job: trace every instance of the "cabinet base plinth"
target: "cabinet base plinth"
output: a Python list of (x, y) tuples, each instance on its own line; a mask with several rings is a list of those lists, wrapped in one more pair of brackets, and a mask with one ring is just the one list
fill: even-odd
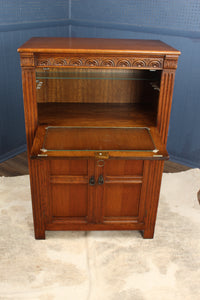
[[(65, 226), (64, 230), (63, 228), (51, 229), (49, 227), (47, 231), (69, 231), (73, 230), (80, 231), (111, 231), (115, 230), (128, 231), (136, 231), (140, 232), (142, 237), (145, 239), (153, 239), (154, 235), (154, 230), (144, 230), (144, 231), (136, 229), (132, 229), (124, 227), (121, 227), (121, 229), (118, 225), (116, 228), (111, 228), (107, 229), (104, 227), (98, 227), (98, 226), (92, 229), (93, 228), (80, 228), (79, 230), (75, 229), (77, 228), (73, 226), (68, 229), (67, 230)], [(35, 239), (38, 240), (45, 240), (45, 232), (42, 234), (35, 234)]]

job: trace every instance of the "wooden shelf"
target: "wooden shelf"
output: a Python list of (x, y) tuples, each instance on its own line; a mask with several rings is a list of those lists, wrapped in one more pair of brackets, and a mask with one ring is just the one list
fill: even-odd
[(133, 104), (107, 104), (95, 103), (97, 104), (85, 103), (38, 103), (38, 114), (39, 124), (43, 124), (55, 126), (85, 126), (118, 127), (147, 127), (156, 126), (156, 112), (150, 104), (142, 105), (137, 103)]

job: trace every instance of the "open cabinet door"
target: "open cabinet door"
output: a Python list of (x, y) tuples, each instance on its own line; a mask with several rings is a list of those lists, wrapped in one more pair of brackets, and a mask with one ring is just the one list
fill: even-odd
[(147, 128), (149, 127), (126, 127), (122, 128), (112, 127), (85, 127), (55, 126), (45, 126), (43, 125), (38, 127), (31, 152), (31, 158), (46, 157), (88, 157), (101, 158), (101, 154), (105, 158), (129, 158), (136, 159), (140, 158), (145, 159), (168, 159), (168, 154), (164, 145), (161, 140), (157, 130), (155, 127)]

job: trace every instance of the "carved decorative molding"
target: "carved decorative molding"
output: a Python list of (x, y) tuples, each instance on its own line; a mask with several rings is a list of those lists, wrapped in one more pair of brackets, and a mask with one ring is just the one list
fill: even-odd
[(29, 67), (29, 66), (33, 67), (35, 64), (35, 59), (33, 54), (32, 53), (28, 54), (30, 53), (24, 53), (20, 55), (20, 60), (22, 68), (23, 67)]
[(167, 69), (177, 69), (178, 57), (174, 56), (170, 56), (168, 54), (165, 58), (164, 63), (164, 68)]
[(151, 57), (153, 58), (127, 57), (91, 57), (80, 57), (82, 56), (76, 57), (65, 57), (61, 56), (63, 57), (37, 57), (36, 60), (36, 64), (39, 66), (63, 66), (90, 67), (100, 67), (107, 68), (105, 67), (112, 68), (126, 68), (147, 69), (163, 69), (163, 58), (159, 58)]
[[(151, 63), (151, 61), (146, 62), (144, 59), (138, 59), (134, 61), (133, 64), (135, 67), (141, 68), (146, 67), (147, 64), (149, 66)], [(160, 61), (158, 61), (157, 66), (159, 65), (160, 67)]]
[(124, 67), (122, 68), (127, 67), (125, 68), (131, 67), (131, 60), (129, 59), (119, 59), (116, 64), (117, 67)]
[(69, 61), (70, 65), (75, 66), (82, 66), (83, 63), (81, 59), (79, 58), (72, 58), (71, 60), (70, 58), (70, 63)]
[(101, 66), (106, 67), (114, 67), (115, 65), (115, 61), (114, 63), (113, 59), (107, 59), (109, 58), (105, 59), (104, 59), (101, 64)]

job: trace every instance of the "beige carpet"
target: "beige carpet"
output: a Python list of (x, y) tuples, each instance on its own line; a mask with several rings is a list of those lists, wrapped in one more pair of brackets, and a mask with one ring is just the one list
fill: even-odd
[(155, 236), (154, 240), (143, 240), (139, 232), (74, 232), (49, 232), (45, 241), (34, 241), (28, 176), (24, 176), (8, 178), (0, 177), (0, 300), (34, 299), (49, 300), (55, 299), (84, 300), (101, 300), (105, 299), (116, 300), (196, 300), (200, 300), (200, 208), (196, 194), (200, 187), (200, 169), (195, 169), (175, 174), (164, 174), (163, 179)]

